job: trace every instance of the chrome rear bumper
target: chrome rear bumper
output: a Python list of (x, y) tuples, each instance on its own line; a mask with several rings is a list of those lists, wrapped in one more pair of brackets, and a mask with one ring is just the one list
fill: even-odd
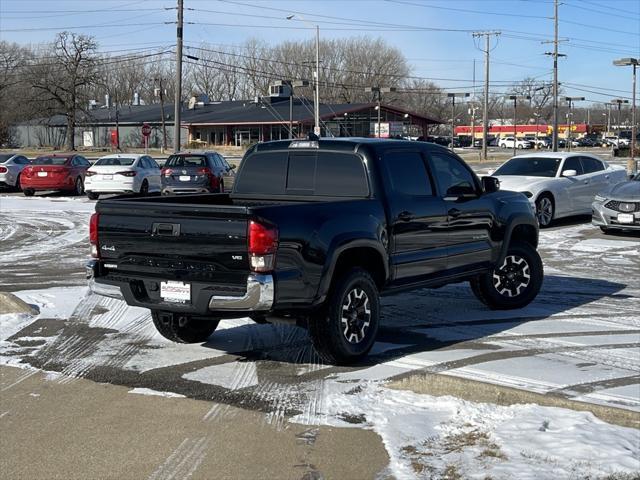
[[(208, 300), (208, 310), (213, 311), (246, 312), (260, 311), (265, 312), (270, 310), (273, 305), (275, 292), (274, 285), (274, 280), (272, 275), (253, 274), (248, 276), (246, 286), (246, 292), (241, 296), (231, 296), (213, 295)], [(144, 307), (161, 309), (161, 305), (145, 305), (133, 300), (132, 296), (123, 294), (120, 286), (96, 282), (95, 273), (98, 261), (92, 260), (86, 264), (86, 274), (91, 292), (103, 296), (125, 300), (130, 299), (129, 304)], [(201, 302), (194, 299), (194, 304)], [(128, 284), (123, 287), (128, 290)], [(200, 298), (199, 300), (207, 300)]]

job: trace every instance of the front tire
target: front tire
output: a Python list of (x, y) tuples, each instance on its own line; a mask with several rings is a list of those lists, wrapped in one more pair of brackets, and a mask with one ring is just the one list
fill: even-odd
[(536, 215), (539, 224), (541, 228), (545, 228), (550, 226), (554, 218), (555, 211), (555, 207), (553, 199), (549, 194), (543, 194), (539, 196), (535, 203), (536, 209)]
[(491, 272), (480, 275), (471, 280), (472, 291), (478, 299), (492, 309), (497, 310), (516, 309), (525, 307), (536, 297), (542, 285), (544, 275), (542, 262), (538, 253), (530, 244), (522, 242), (514, 242), (508, 249), (506, 256), (502, 264)]
[(379, 326), (380, 307), (378, 288), (368, 272), (360, 268), (354, 268), (341, 276), (332, 287), (326, 304), (309, 318), (308, 327), (309, 334), (317, 352), (324, 362), (331, 364), (345, 365), (354, 363), (366, 356), (374, 344), (376, 339)]
[(154, 325), (160, 334), (167, 339), (177, 343), (202, 343), (208, 339), (218, 326), (220, 319), (208, 319), (198, 318), (188, 315), (153, 310), (151, 313)]

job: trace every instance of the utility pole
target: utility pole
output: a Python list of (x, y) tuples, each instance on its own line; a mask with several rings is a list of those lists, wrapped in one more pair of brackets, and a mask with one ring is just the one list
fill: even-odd
[(320, 26), (316, 25), (316, 64), (315, 87), (315, 100), (314, 119), (315, 123), (314, 132), (317, 136), (320, 136), (320, 122), (319, 118), (320, 102), (320, 96), (319, 92), (320, 84), (320, 77), (319, 79), (320, 72), (319, 67), (320, 63), (319, 56), (319, 27)]
[(559, 93), (558, 72), (558, 57), (565, 57), (566, 55), (558, 53), (558, 45), (560, 41), (558, 37), (558, 8), (559, 2), (558, 0), (554, 0), (554, 40), (542, 42), (543, 43), (554, 43), (554, 48), (553, 52), (546, 52), (545, 55), (549, 55), (553, 57), (553, 95), (552, 140), (552, 151), (557, 152), (558, 150), (558, 112), (559, 107), (558, 100)]
[(513, 106), (514, 110), (513, 111), (514, 115), (513, 120), (513, 156), (516, 156), (517, 130), (517, 103), (518, 99), (522, 99), (531, 100), (531, 96), (528, 95), (524, 96), (514, 95), (510, 95), (508, 98), (513, 101)]
[(453, 152), (454, 148), (455, 126), (455, 98), (458, 97), (463, 98), (471, 96), (469, 93), (447, 93), (447, 97), (451, 98), (451, 104), (452, 108), (451, 113), (451, 142), (450, 140), (451, 147), (450, 147)]
[(183, 11), (184, 9), (183, 0), (178, 0), (177, 15), (177, 28), (176, 51), (176, 82), (174, 102), (174, 128), (173, 149), (174, 153), (178, 152), (180, 148), (181, 122), (181, 105), (182, 83), (182, 66), (183, 44)]
[(483, 131), (482, 154), (482, 159), (487, 161), (487, 148), (489, 123), (488, 118), (489, 92), (489, 80), (490, 50), (490, 36), (497, 36), (502, 33), (498, 31), (490, 31), (488, 32), (475, 32), (472, 34), (474, 38), (485, 37), (485, 47), (483, 51), (485, 55), (485, 81), (483, 105)]

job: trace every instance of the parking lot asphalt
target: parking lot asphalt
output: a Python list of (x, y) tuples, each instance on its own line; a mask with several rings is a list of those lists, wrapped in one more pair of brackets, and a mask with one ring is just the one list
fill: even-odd
[[(304, 330), (287, 324), (259, 325), (248, 319), (225, 320), (207, 343), (196, 345), (177, 345), (164, 340), (154, 330), (148, 311), (86, 292), (83, 264), (87, 256), (87, 224), (94, 202), (51, 194), (27, 199), (15, 194), (0, 196), (1, 291), (13, 292), (41, 313), (36, 316), (5, 313), (0, 346), (0, 424), (3, 471), (12, 473), (8, 478), (81, 478), (80, 472), (93, 472), (96, 478), (209, 478), (206, 472), (217, 471), (215, 478), (374, 478), (399, 453), (366, 407), (371, 389), (389, 382), (435, 396), (452, 395), (470, 401), (492, 401), (473, 392), (471, 381), (560, 400), (578, 404), (609, 422), (637, 428), (640, 424), (640, 237), (631, 234), (605, 235), (584, 217), (566, 219), (541, 232), (539, 249), (545, 266), (545, 282), (537, 299), (523, 310), (492, 312), (475, 299), (466, 283), (433, 290), (421, 290), (383, 299), (381, 333), (369, 358), (359, 366), (337, 367), (320, 363)], [(242, 445), (274, 445), (270, 459), (265, 450), (247, 449), (265, 469), (238, 470), (229, 460)], [(49, 451), (59, 443), (62, 454), (45, 465), (31, 465), (26, 458), (33, 448)], [(349, 470), (352, 441), (366, 446), (366, 455), (351, 459), (359, 469)], [(128, 445), (143, 445), (130, 462), (118, 462)], [(428, 379), (434, 375), (446, 379), (444, 390), (431, 388)], [(338, 424), (352, 428), (336, 433), (329, 426)], [(323, 448), (316, 440), (317, 431), (328, 442)], [(99, 455), (100, 444), (108, 454)]]

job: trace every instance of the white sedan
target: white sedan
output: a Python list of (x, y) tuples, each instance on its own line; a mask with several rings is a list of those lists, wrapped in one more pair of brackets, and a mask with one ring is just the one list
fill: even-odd
[(534, 205), (540, 227), (548, 227), (554, 219), (575, 215), (591, 214), (591, 206), (595, 195), (628, 178), (625, 170), (622, 166), (609, 165), (597, 156), (583, 153), (545, 152), (541, 153), (521, 155), (510, 159), (491, 174), (500, 180), (501, 189), (522, 192)]
[(159, 192), (161, 188), (161, 171), (154, 159), (147, 155), (135, 154), (115, 154), (100, 158), (87, 170), (85, 180), (85, 190), (89, 199), (98, 199), (101, 193), (138, 193), (144, 196), (150, 192)]

